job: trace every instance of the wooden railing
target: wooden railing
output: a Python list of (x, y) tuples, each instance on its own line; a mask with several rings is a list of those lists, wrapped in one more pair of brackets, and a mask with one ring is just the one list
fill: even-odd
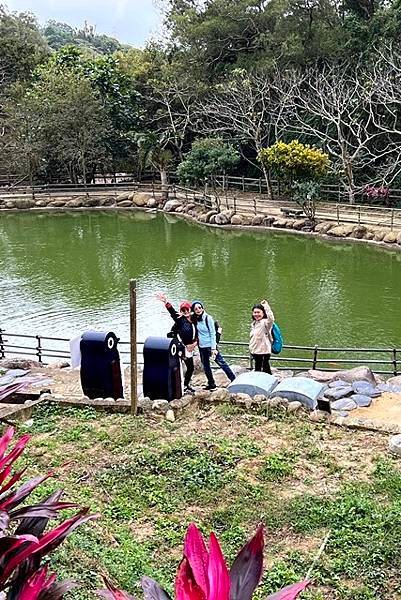
[[(397, 375), (401, 373), (401, 348), (360, 348), (350, 347), (346, 348), (296, 345), (285, 345), (281, 354), (276, 356), (272, 355), (272, 365), (279, 369), (290, 369), (294, 371), (304, 371), (308, 369), (317, 369), (327, 371), (335, 371), (359, 365), (367, 366), (377, 373)], [(34, 358), (44, 364), (50, 359), (59, 361), (70, 360), (69, 339), (65, 338), (36, 335), (29, 335), (13, 333), (0, 329), (0, 359), (5, 358), (23, 356)], [(245, 364), (252, 368), (252, 363), (248, 348), (248, 343), (241, 341), (221, 341), (219, 345), (226, 359), (233, 363)], [(124, 363), (128, 364), (130, 359), (130, 343), (126, 341), (119, 341), (120, 354)], [(137, 342), (138, 365), (143, 365), (143, 342)]]

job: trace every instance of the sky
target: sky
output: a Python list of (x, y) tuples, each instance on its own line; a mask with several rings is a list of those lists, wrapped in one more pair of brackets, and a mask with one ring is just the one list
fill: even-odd
[(160, 9), (156, 8), (155, 0), (10, 0), (4, 1), (10, 11), (24, 12), (28, 11), (34, 13), (42, 25), (49, 19), (67, 23), (74, 27), (81, 27), (86, 20), (89, 24), (96, 26), (97, 33), (104, 33), (136, 47), (143, 46), (148, 39), (160, 32), (161, 18)]

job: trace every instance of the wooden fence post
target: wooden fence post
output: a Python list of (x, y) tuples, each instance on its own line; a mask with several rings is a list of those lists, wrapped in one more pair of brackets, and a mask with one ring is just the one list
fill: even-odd
[(131, 278), (129, 287), (130, 291), (130, 354), (131, 358), (130, 365), (131, 398), (131, 414), (136, 416), (137, 410), (137, 403), (138, 399), (137, 388), (137, 323), (136, 300), (136, 280), (132, 279)]
[(336, 206), (337, 218), (337, 224), (341, 223), (340, 222), (339, 206), (338, 202)]
[(245, 192), (245, 179), (243, 175), (242, 178), (242, 191)]
[(391, 214), (391, 231), (393, 231), (394, 221), (394, 209), (392, 209)]

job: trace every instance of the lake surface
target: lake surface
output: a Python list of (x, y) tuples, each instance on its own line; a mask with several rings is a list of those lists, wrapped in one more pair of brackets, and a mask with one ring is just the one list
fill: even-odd
[(343, 346), (401, 346), (401, 254), (361, 244), (327, 242), (308, 237), (268, 232), (260, 233), (216, 230), (200, 226), (172, 216), (143, 213), (89, 212), (51, 214), (9, 214), (0, 216), (0, 327), (11, 332), (70, 337), (90, 328), (115, 331), (122, 339), (128, 340), (129, 306), (128, 286), (130, 277), (138, 281), (138, 339), (142, 340), (148, 335), (163, 335), (170, 329), (171, 321), (163, 306), (153, 298), (157, 290), (164, 290), (175, 304), (184, 299), (200, 298), (210, 313), (222, 323), (225, 340), (248, 340), (251, 305), (264, 297), (268, 298), (288, 344)]

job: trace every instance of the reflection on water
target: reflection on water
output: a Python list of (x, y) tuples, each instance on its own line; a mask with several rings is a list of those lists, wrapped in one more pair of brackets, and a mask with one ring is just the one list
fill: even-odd
[(170, 328), (169, 318), (162, 306), (152, 298), (155, 290), (165, 290), (172, 300), (201, 298), (210, 312), (223, 323), (225, 339), (246, 339), (248, 335), (250, 309), (253, 303), (268, 296), (288, 343), (367, 346), (401, 345), (400, 297), (401, 293), (401, 255), (362, 245), (339, 244), (286, 234), (217, 230), (188, 223), (176, 217), (145, 213), (73, 212), (54, 214), (10, 214), (0, 216), (0, 260), (2, 283), (0, 290), (0, 327), (15, 332), (54, 335), (69, 337), (89, 327), (114, 330), (121, 338), (128, 339), (128, 282), (131, 277), (138, 280), (139, 337), (162, 334)]

